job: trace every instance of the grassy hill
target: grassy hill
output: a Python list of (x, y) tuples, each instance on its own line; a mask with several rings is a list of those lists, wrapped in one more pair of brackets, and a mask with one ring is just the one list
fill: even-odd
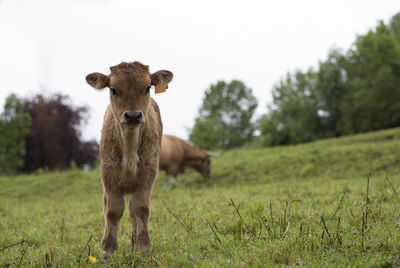
[[(191, 170), (178, 178), (178, 188), (167, 191), (162, 191), (164, 173), (160, 175), (153, 193), (149, 229), (152, 242), (152, 252), (143, 254), (130, 250), (130, 220), (126, 210), (121, 222), (119, 233), (119, 249), (106, 263), (101, 259), (100, 244), (103, 229), (102, 210), (102, 191), (98, 171), (87, 172), (76, 170), (22, 176), (0, 177), (0, 267), (33, 266), (115, 266), (164, 267), (242, 266), (302, 265), (311, 266), (400, 266), (399, 226), (400, 222), (400, 172), (400, 128), (292, 146), (261, 149), (240, 149), (228, 151), (221, 158), (213, 159), (211, 178), (205, 179)], [(88, 256), (94, 256), (97, 260), (96, 264), (88, 263)]]

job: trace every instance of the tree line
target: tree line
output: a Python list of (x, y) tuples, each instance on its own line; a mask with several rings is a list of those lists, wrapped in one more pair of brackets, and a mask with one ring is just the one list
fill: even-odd
[[(320, 62), (316, 68), (310, 68), (306, 71), (297, 70), (287, 74), (272, 88), (272, 102), (267, 107), (267, 113), (259, 118), (254, 118), (257, 101), (250, 88), (242, 81), (234, 80), (230, 82), (220, 81), (212, 85), (206, 90), (199, 113), (189, 134), (189, 140), (198, 147), (207, 149), (232, 148), (250, 144), (254, 146), (273, 146), (302, 143), (320, 139), (376, 130), (400, 126), (400, 12), (386, 24), (382, 21), (364, 35), (359, 35), (351, 47), (346, 51), (339, 49), (330, 49), (326, 60)], [(30, 98), (22, 100), (12, 93), (6, 100), (3, 112), (0, 116), (0, 173), (30, 172), (40, 169), (64, 169), (75, 166), (95, 165), (98, 153), (98, 144), (95, 140), (84, 141), (81, 136), (81, 128), (88, 119), (88, 107), (73, 107), (68, 97), (58, 94), (46, 97), (40, 94)]]
[[(302, 143), (324, 138), (334, 137), (400, 126), (400, 12), (390, 19), (387, 25), (381, 20), (375, 28), (357, 37), (351, 48), (346, 51), (339, 49), (330, 49), (326, 60), (319, 62), (317, 68), (310, 68), (306, 71), (297, 70), (287, 74), (272, 88), (272, 102), (268, 105), (266, 114), (256, 120), (252, 121), (257, 102), (249, 88), (239, 81), (228, 83), (221, 81), (211, 86), (206, 92), (199, 114), (191, 131), (189, 138), (195, 145), (209, 149), (238, 147), (248, 142), (271, 146)], [(254, 137), (254, 132), (258, 128), (260, 136)]]
[(85, 166), (95, 166), (98, 153), (98, 144), (96, 140), (83, 141), (80, 130), (82, 125), (87, 122), (88, 114), (88, 108), (83, 106), (79, 107), (72, 106), (68, 97), (60, 94), (51, 95), (46, 97), (40, 94), (23, 100), (19, 99), (15, 94), (11, 94), (6, 100), (3, 112), (0, 116), (0, 174), (12, 174), (18, 172), (31, 172), (41, 170), (61, 170), (76, 166), (81, 168)]

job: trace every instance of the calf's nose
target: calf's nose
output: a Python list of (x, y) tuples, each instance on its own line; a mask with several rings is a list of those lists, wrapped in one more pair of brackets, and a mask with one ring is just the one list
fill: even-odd
[(125, 112), (124, 115), (124, 117), (127, 123), (140, 123), (142, 120), (142, 112)]

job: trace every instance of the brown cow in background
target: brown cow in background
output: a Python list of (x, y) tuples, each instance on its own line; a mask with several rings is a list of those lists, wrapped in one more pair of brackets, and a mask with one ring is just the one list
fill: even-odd
[(195, 170), (205, 177), (209, 177), (211, 175), (210, 162), (210, 157), (217, 157), (221, 156), (223, 152), (219, 154), (213, 154), (205, 150), (199, 150), (189, 144), (185, 141), (177, 137), (169, 135), (163, 135), (162, 139), (160, 161), (159, 166), (160, 170), (164, 170), (166, 174), (164, 185), (164, 189), (168, 188), (169, 177), (172, 176), (172, 187), (176, 187), (177, 183), (176, 178), (178, 174), (184, 173), (186, 167), (191, 168)]
[(93, 87), (100, 90), (108, 87), (110, 91), (110, 103), (105, 114), (100, 145), (100, 165), (103, 188), (103, 208), (105, 223), (105, 228), (101, 247), (104, 252), (104, 258), (108, 258), (118, 247), (118, 225), (124, 211), (125, 202), (123, 197), (126, 193), (129, 197), (129, 211), (131, 219), (134, 247), (141, 251), (149, 251), (151, 247), (148, 232), (148, 220), (150, 213), (150, 197), (158, 170), (162, 131), (162, 124), (159, 109), (156, 103), (150, 96), (150, 90), (153, 84), (159, 92), (164, 92), (173, 76), (171, 72), (164, 70), (151, 74), (148, 67), (138, 62), (124, 63), (111, 67), (111, 72), (108, 76), (100, 73), (90, 73), (85, 80)]

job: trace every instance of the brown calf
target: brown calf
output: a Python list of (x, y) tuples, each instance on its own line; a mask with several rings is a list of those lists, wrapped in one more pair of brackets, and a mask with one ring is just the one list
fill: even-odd
[(151, 247), (147, 228), (150, 211), (150, 197), (158, 169), (162, 130), (162, 124), (159, 109), (156, 103), (150, 96), (151, 86), (162, 87), (166, 88), (168, 83), (172, 80), (173, 74), (169, 71), (163, 70), (150, 74), (148, 67), (138, 62), (128, 63), (124, 62), (110, 68), (111, 72), (108, 76), (100, 73), (91, 73), (86, 78), (87, 83), (98, 90), (110, 87), (110, 103), (105, 113), (100, 144), (100, 166), (103, 189), (103, 210), (105, 222), (105, 228), (101, 247), (104, 252), (104, 258), (108, 258), (118, 247), (117, 233), (119, 221), (124, 211), (124, 202), (123, 195), (129, 195), (129, 209), (132, 225), (134, 247), (141, 251), (149, 251)]
[(166, 171), (166, 176), (164, 184), (164, 188), (168, 188), (168, 181), (170, 176), (172, 176), (172, 186), (175, 187), (177, 186), (176, 178), (178, 174), (184, 173), (186, 167), (192, 168), (201, 174), (205, 177), (209, 177), (211, 174), (210, 162), (210, 157), (218, 157), (222, 155), (222, 151), (220, 154), (213, 154), (205, 150), (199, 150), (194, 147), (190, 145), (185, 141), (177, 137), (169, 135), (162, 135), (162, 142), (160, 160), (159, 169)]

